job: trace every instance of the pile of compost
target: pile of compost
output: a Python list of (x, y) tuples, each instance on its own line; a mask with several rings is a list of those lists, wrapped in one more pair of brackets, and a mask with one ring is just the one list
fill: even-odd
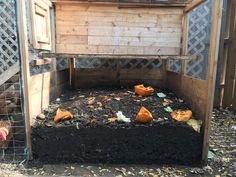
[[(45, 115), (38, 118), (32, 130), (34, 158), (51, 163), (81, 162), (92, 163), (141, 163), (150, 164), (154, 163), (159, 164), (176, 164), (191, 165), (200, 164), (202, 144), (202, 132), (198, 133), (190, 126), (184, 122), (178, 122), (171, 117), (169, 109), (176, 110), (184, 110), (189, 109), (182, 99), (178, 98), (172, 93), (166, 90), (156, 89), (152, 95), (148, 96), (139, 96), (134, 93), (133, 89), (119, 88), (95, 88), (97, 89), (69, 90), (58, 98), (42, 113)], [(135, 120), (138, 112), (142, 106), (149, 110), (153, 117), (153, 121), (146, 123), (140, 123)], [(54, 119), (58, 108), (65, 111), (69, 111), (73, 115), (73, 119), (59, 121), (55, 124)], [(130, 122), (108, 121), (115, 117), (118, 111), (131, 120)], [(158, 97), (156, 93), (163, 93), (164, 97)], [(165, 105), (166, 100), (172, 101)]]

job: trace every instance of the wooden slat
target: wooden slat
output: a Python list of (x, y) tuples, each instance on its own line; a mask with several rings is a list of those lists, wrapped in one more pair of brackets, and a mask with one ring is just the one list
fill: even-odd
[(125, 46), (130, 47), (128, 46), (136, 47), (141, 46), (139, 47), (151, 46), (172, 48), (173, 47), (180, 48), (181, 44), (180, 43), (180, 37), (175, 38), (173, 37), (167, 38), (162, 37), (158, 38), (144, 37), (114, 37), (96, 36), (88, 36), (88, 45), (92, 46), (94, 45), (101, 46), (99, 45), (112, 46), (117, 45), (121, 46)]
[[(144, 15), (148, 15), (152, 14), (159, 15), (163, 14), (168, 15), (168, 14), (175, 15), (179, 15), (183, 14), (183, 9), (178, 7), (167, 8), (165, 7), (158, 7), (159, 10), (157, 12), (156, 8), (157, 9), (156, 7), (152, 8), (120, 8), (120, 7), (116, 5), (106, 6), (100, 6), (88, 5), (68, 4), (56, 4), (56, 11), (61, 12), (66, 12), (68, 11), (72, 13), (79, 13), (90, 12), (91, 14), (95, 13), (95, 15), (97, 15), (107, 13), (114, 14), (112, 15), (116, 16), (121, 13), (122, 14), (137, 15), (141, 14)], [(138, 14), (137, 12), (138, 9)], [(70, 11), (75, 11), (73, 12)], [(118, 11), (119, 9), (119, 13)]]
[(134, 79), (135, 80), (139, 79), (142, 80), (156, 80), (154, 79), (161, 80), (162, 78), (162, 70), (160, 69), (153, 70), (149, 69), (121, 69), (120, 72), (120, 79), (123, 80), (130, 80)]
[(189, 2), (186, 0), (178, 1), (174, 0), (162, 1), (151, 1), (153, 2), (147, 1), (136, 1), (138, 0), (132, 1), (133, 0), (128, 1), (106, 0), (101, 1), (83, 0), (51, 0), (51, 2), (56, 3), (64, 3), (69, 4), (67, 3), (78, 4), (86, 4), (109, 5), (114, 4), (127, 7), (133, 7), (137, 6), (138, 7), (143, 6), (147, 7), (160, 6), (179, 6), (177, 7), (187, 6), (185, 5)]
[(57, 39), (56, 43), (61, 44), (69, 44), (67, 43), (74, 44), (82, 44), (87, 45), (88, 43), (88, 36), (84, 35), (62, 35), (58, 34), (56, 37)]
[(50, 58), (45, 58), (43, 59), (35, 59), (34, 62), (35, 67), (36, 66), (48, 64), (52, 63), (52, 59)]
[(91, 54), (71, 54), (53, 53), (45, 53), (41, 54), (44, 55), (41, 57), (54, 58), (62, 57), (65, 58), (78, 58), (85, 59), (118, 59), (130, 59), (151, 60), (149, 59), (153, 60), (158, 59), (156, 60), (163, 59), (171, 59), (188, 60), (192, 60), (197, 59), (197, 57), (193, 55), (184, 55), (180, 56), (174, 55), (137, 55), (107, 55), (97, 54), (99, 55)]
[(184, 8), (184, 12), (187, 13), (201, 4), (207, 0), (194, 0)]
[(215, 87), (216, 75), (218, 57), (221, 27), (222, 12), (223, 4), (223, 0), (216, 0), (218, 1), (213, 1), (213, 3), (212, 10), (213, 8), (212, 17), (211, 33), (210, 40), (210, 44), (208, 61), (208, 65), (207, 88), (207, 94), (206, 109), (206, 113), (205, 120), (203, 125), (204, 129), (204, 138), (202, 154), (202, 162), (205, 163), (207, 162), (207, 158), (209, 145), (209, 143), (210, 121), (212, 116), (213, 103)]

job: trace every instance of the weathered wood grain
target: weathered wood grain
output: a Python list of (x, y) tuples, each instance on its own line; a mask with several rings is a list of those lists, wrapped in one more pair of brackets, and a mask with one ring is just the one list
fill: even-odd
[(70, 53), (93, 54), (156, 54), (163, 55), (167, 54), (172, 55), (179, 55), (181, 47), (182, 25), (182, 21), (183, 9), (175, 7), (173, 8), (120, 8), (115, 5), (106, 6), (98, 5), (63, 4), (56, 4), (56, 53)]

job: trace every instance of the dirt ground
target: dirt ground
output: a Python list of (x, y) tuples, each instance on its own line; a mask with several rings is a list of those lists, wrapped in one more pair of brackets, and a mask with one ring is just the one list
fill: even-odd
[(218, 111), (220, 110), (214, 110), (213, 115), (211, 126), (210, 147), (211, 152), (209, 155), (209, 160), (207, 165), (201, 168), (199, 167), (182, 167), (162, 166), (148, 165), (150, 166), (130, 165), (113, 165), (91, 164), (68, 164), (52, 165), (46, 164), (42, 165), (29, 163), (28, 165), (24, 164), (4, 163), (0, 163), (0, 176), (42, 176), (110, 176), (114, 176), (118, 177), (127, 176), (148, 176), (152, 177), (165, 176), (167, 177), (172, 176), (213, 176), (217, 177), (222, 176), (231, 177), (236, 176), (236, 129), (232, 127), (236, 125), (236, 115), (226, 110)]

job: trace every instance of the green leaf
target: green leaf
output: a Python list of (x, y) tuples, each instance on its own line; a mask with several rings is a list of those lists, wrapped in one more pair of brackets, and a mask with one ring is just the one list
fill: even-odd
[(215, 154), (211, 151), (209, 149), (208, 154), (208, 160), (210, 160), (214, 158)]
[(172, 108), (168, 106), (169, 107), (164, 108), (164, 110), (171, 113), (172, 112), (173, 112)]
[(160, 98), (165, 98), (166, 96), (164, 93), (160, 92), (156, 94), (158, 95), (157, 96)]

